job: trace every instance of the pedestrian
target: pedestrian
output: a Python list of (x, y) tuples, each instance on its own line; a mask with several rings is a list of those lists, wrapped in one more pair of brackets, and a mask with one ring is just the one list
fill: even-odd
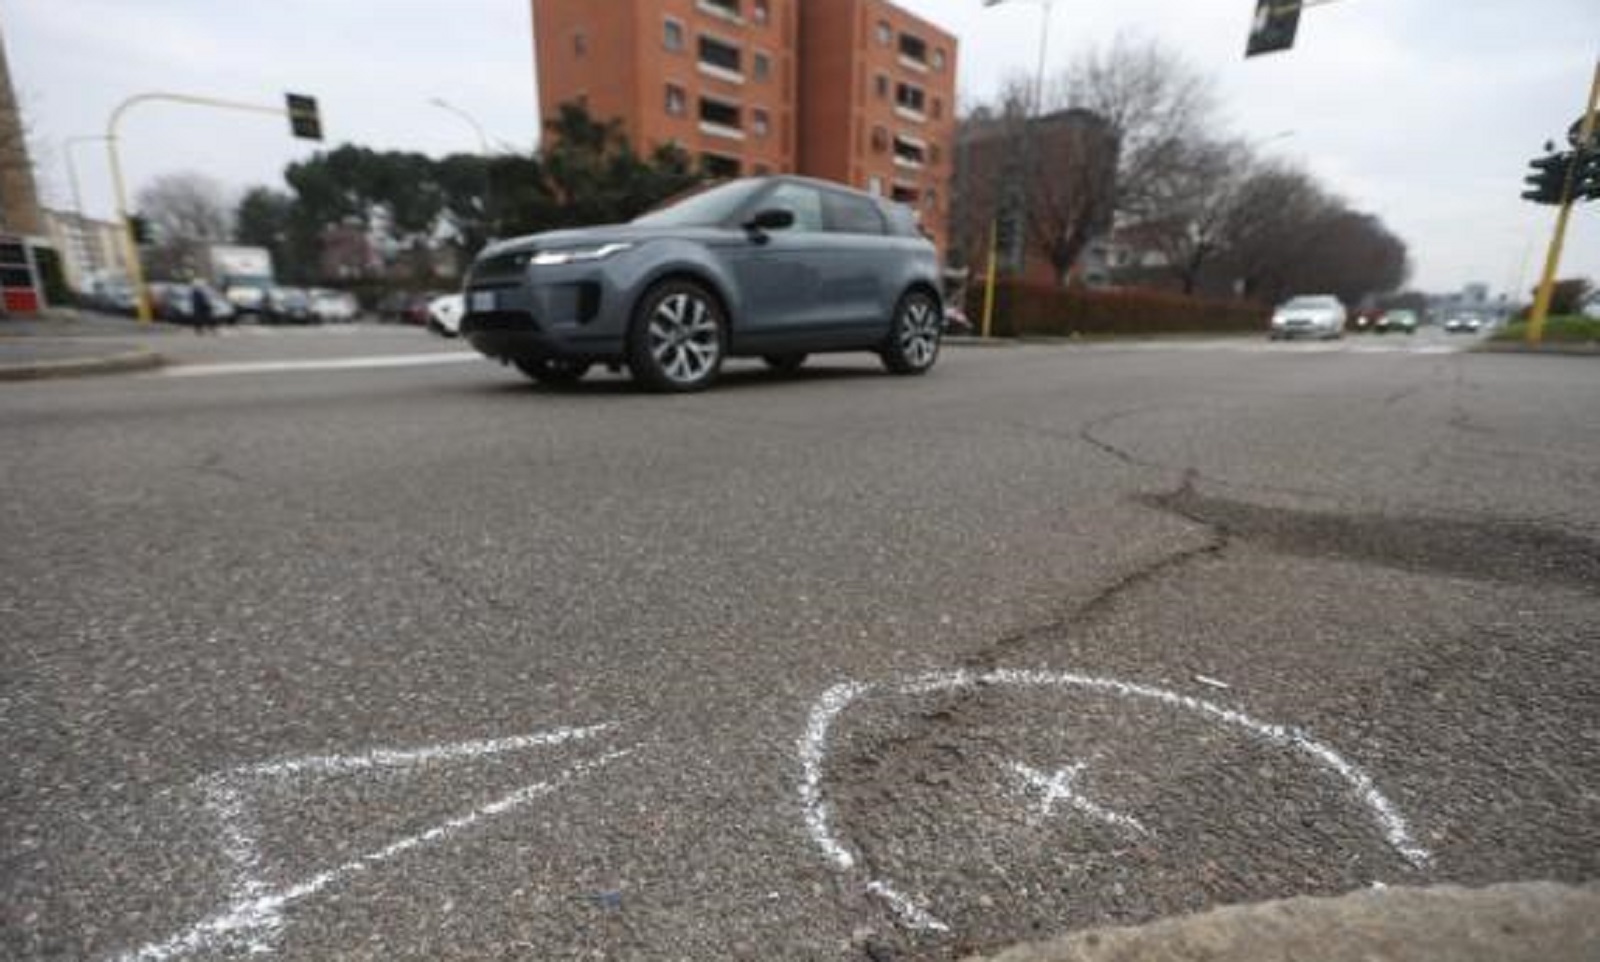
[(191, 286), (191, 317), (197, 336), (202, 336), (208, 332), (217, 334), (217, 321), (208, 293), (202, 284), (196, 283)]

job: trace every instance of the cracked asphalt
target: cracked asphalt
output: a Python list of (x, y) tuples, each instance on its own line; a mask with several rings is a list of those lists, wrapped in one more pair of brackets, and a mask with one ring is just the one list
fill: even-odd
[[(603, 376), (571, 392), (541, 390), (486, 362), (383, 369), (164, 374), (0, 387), (0, 955), (8, 959), (952, 959), (1026, 939), (1236, 903), (1412, 882), (1595, 881), (1600, 869), (1600, 506), (1600, 379), (1592, 359), (1241, 342), (951, 350), (928, 379), (889, 379), (862, 358), (823, 359), (792, 380), (741, 365), (711, 394), (660, 399)], [(356, 331), (160, 342), (183, 365), (452, 351), (413, 331)], [(593, 736), (538, 745), (525, 737), (598, 724)], [(815, 760), (815, 806), (806, 800), (807, 751)]]

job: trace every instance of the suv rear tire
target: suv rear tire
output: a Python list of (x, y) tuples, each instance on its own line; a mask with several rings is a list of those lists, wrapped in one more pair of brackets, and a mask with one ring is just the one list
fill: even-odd
[(902, 297), (895, 310), (889, 337), (880, 352), (885, 367), (892, 373), (899, 375), (922, 375), (932, 368), (939, 354), (943, 325), (939, 301), (925, 290), (912, 290)]

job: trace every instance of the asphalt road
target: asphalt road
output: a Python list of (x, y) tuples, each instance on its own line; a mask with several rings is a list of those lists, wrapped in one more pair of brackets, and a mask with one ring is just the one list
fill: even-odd
[(865, 359), (828, 360), (787, 381), (742, 365), (714, 392), (680, 399), (641, 395), (615, 377), (554, 393), (416, 332), (356, 330), (163, 340), (181, 364), (161, 374), (0, 387), (0, 956), (9, 959), (939, 959), (1104, 922), (1133, 923), (1208, 906), (1401, 882), (1592, 881), (1600, 874), (1600, 511), (1600, 370), (1592, 359), (1458, 354), (1443, 336), (1323, 345), (1251, 341), (951, 350), (927, 379), (890, 379)]

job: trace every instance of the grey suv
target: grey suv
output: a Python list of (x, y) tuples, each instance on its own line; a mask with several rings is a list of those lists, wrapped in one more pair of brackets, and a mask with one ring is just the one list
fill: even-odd
[(556, 384), (577, 381), (595, 364), (629, 367), (637, 381), (658, 391), (696, 391), (712, 384), (726, 356), (760, 356), (776, 370), (793, 372), (814, 352), (873, 351), (896, 374), (925, 374), (937, 360), (943, 327), (936, 252), (905, 208), (826, 182), (783, 176), (734, 180), (698, 193), (623, 225), (544, 233), (496, 244), (480, 254), (467, 279), (462, 333), (483, 355), (514, 365), (534, 380)]

